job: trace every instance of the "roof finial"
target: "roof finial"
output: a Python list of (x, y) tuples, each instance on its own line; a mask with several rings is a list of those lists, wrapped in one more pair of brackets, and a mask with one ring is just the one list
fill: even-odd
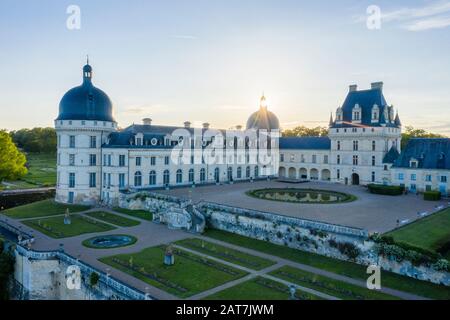
[(89, 65), (89, 55), (87, 55), (87, 65)]

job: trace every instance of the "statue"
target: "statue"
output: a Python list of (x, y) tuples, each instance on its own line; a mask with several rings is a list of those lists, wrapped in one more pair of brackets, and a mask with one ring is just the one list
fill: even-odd
[(170, 266), (174, 265), (174, 257), (173, 250), (171, 245), (170, 245), (166, 247), (164, 258), (164, 264), (168, 266)]
[(64, 218), (64, 224), (67, 225), (71, 225), (71, 221), (70, 216), (69, 208), (67, 208), (66, 211)]
[(295, 286), (294, 285), (290, 285), (289, 287), (289, 291), (290, 297), (289, 295), (289, 300), (297, 300), (296, 294), (296, 290), (297, 291)]

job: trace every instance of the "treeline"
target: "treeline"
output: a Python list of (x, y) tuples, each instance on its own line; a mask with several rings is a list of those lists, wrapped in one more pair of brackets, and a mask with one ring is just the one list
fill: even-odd
[(15, 131), (11, 131), (10, 135), (17, 147), (26, 152), (41, 153), (56, 153), (57, 141), (56, 132), (54, 128), (34, 128), (32, 129), (22, 129)]
[[(328, 134), (328, 128), (324, 127), (320, 127), (310, 128), (303, 126), (299, 126), (292, 129), (287, 129), (282, 131), (282, 137), (299, 137), (316, 136), (314, 137), (327, 136)], [(406, 126), (402, 135), (402, 140), (401, 144), (403, 149), (411, 138), (446, 138), (446, 136), (440, 134), (429, 132), (423, 129), (417, 129), (411, 126)]]

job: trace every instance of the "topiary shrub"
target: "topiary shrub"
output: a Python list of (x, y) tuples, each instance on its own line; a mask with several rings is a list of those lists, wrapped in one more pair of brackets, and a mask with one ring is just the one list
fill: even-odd
[(439, 201), (441, 198), (441, 193), (438, 191), (426, 191), (424, 194), (424, 200), (429, 201)]
[(405, 188), (401, 186), (393, 186), (374, 184), (369, 184), (368, 186), (369, 192), (374, 193), (372, 194), (389, 195), (394, 196), (403, 194), (405, 190)]

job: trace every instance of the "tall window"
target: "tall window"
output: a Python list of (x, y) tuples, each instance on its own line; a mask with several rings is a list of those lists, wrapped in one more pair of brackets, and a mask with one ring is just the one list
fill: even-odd
[(90, 158), (89, 162), (90, 166), (96, 166), (97, 164), (96, 158), (97, 159), (95, 154), (90, 154)]
[(340, 177), (340, 169), (337, 169), (337, 178), (339, 181)]
[(89, 187), (91, 188), (95, 188), (96, 186), (96, 173), (89, 173)]
[(372, 156), (372, 166), (375, 166), (376, 164), (376, 157), (374, 156)]
[(227, 177), (229, 181), (232, 181), (233, 179), (233, 171), (232, 167), (228, 167), (227, 170)]
[(254, 174), (255, 178), (258, 178), (259, 176), (259, 167), (257, 166), (255, 166), (254, 170)]
[(341, 149), (341, 142), (339, 141), (337, 141), (337, 150), (340, 151)]
[(190, 169), (189, 172), (189, 182), (192, 182), (190, 183), (194, 182), (194, 169)]
[(238, 167), (237, 172), (237, 178), (240, 179), (242, 178), (242, 168), (240, 167)]
[(152, 170), (149, 175), (149, 185), (156, 185), (156, 172), (153, 170)]
[(359, 147), (358, 141), (353, 141), (353, 149), (354, 151), (358, 151)]
[(69, 165), (71, 166), (75, 166), (75, 154), (69, 154)]
[(353, 165), (358, 165), (358, 155), (353, 155)]
[(206, 172), (204, 168), (203, 167), (200, 171), (200, 180), (201, 182), (205, 182), (206, 180)]
[(163, 174), (163, 182), (166, 186), (167, 185), (170, 183), (170, 174), (169, 170), (165, 170)]
[(374, 182), (375, 182), (376, 179), (375, 172), (372, 172), (371, 177), (371, 181)]
[(178, 183), (178, 184), (183, 182), (182, 175), (183, 174), (181, 169), (178, 169), (176, 173), (176, 183)]
[(75, 173), (69, 173), (69, 188), (75, 188)]
[(215, 168), (214, 173), (214, 180), (218, 183), (220, 180), (220, 170), (219, 168)]
[(69, 139), (69, 147), (71, 148), (75, 148), (75, 136), (70, 136)]
[(119, 175), (119, 188), (124, 188), (125, 186), (125, 174), (121, 173)]
[(140, 171), (137, 171), (134, 176), (134, 184), (137, 188), (138, 187), (142, 186), (142, 175)]
[(284, 154), (280, 154), (280, 162), (284, 162)]
[(340, 165), (341, 163), (341, 156), (339, 155), (337, 155), (337, 164)]
[(141, 157), (136, 157), (135, 162), (136, 160), (136, 166), (141, 166)]
[(169, 156), (165, 156), (164, 160), (164, 164), (166, 165), (170, 165), (169, 164), (170, 159)]
[(324, 159), (323, 162), (324, 164), (328, 164), (329, 160), (327, 159), (329, 159), (328, 155), (324, 155)]
[(151, 157), (150, 160), (150, 164), (151, 166), (155, 166), (156, 164), (156, 157)]
[(376, 151), (376, 141), (372, 141), (372, 151)]
[(125, 155), (119, 155), (119, 165), (120, 167), (124, 167), (125, 165)]
[(246, 169), (246, 178), (250, 178), (251, 174), (251, 170), (250, 166), (247, 166)]
[(97, 146), (97, 140), (96, 138), (98, 137), (94, 136), (90, 136), (90, 148), (96, 148)]

